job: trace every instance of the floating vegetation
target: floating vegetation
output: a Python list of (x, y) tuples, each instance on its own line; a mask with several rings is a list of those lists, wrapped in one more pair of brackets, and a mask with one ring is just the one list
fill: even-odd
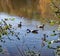
[[(20, 38), (17, 33), (12, 30), (13, 29), (12, 25), (7, 23), (6, 21), (10, 21), (8, 20), (14, 21), (16, 19), (14, 18), (10, 18), (12, 19), (6, 18), (3, 20), (3, 18), (0, 22), (0, 42), (5, 43), (7, 41), (3, 39), (4, 36), (8, 36), (7, 37), (10, 41), (14, 39), (12, 39), (9, 37), (11, 34), (12, 38), (14, 35), (16, 38), (16, 39), (20, 40)], [(0, 44), (0, 53), (3, 52), (2, 46)]]
[[(17, 37), (18, 41), (19, 40), (21, 39), (17, 36), (19, 35), (17, 34), (13, 31), (12, 30), (13, 29), (12, 26), (11, 24), (7, 24), (5, 20), (8, 20), (6, 17), (4, 21), (2, 18), (1, 22), (2, 22), (0, 25), (0, 39), (2, 39), (2, 36), (6, 35), (8, 37), (8, 36), (10, 33), (13, 37), (13, 35)], [(12, 20), (15, 20), (15, 18), (12, 18)], [(8, 39), (9, 39), (10, 38), (8, 38)], [(12, 29), (11, 29), (11, 28), (12, 28)]]
[(26, 54), (26, 56), (40, 56), (40, 53), (36, 53), (35, 51), (27, 51)]
[(58, 34), (51, 34), (51, 36), (56, 36)]
[(11, 18), (11, 21), (14, 21), (15, 19), (16, 18)]
[(55, 49), (55, 54), (56, 56), (60, 56), (60, 46), (59, 44), (56, 48), (51, 46), (51, 44), (58, 43), (60, 43), (60, 39), (55, 40), (50, 41), (46, 42), (48, 43), (47, 47), (50, 49)]
[(5, 21), (9, 21), (8, 20), (14, 21), (16, 19), (14, 18), (4, 18)]
[(4, 52), (3, 51), (1, 44), (0, 47), (0, 53)]
[(60, 46), (57, 46), (56, 51), (56, 55), (60, 56)]
[(58, 27), (58, 31), (60, 31), (60, 24)]
[(50, 23), (50, 25), (53, 25), (51, 26), (55, 25), (55, 21), (51, 20)]
[(5, 21), (8, 21), (7, 17), (6, 19), (5, 17)]

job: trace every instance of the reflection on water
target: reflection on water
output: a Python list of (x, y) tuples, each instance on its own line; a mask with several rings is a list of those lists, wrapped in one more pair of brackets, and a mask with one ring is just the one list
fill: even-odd
[[(9, 40), (6, 35), (4, 38), (4, 40), (7, 42), (3, 43), (0, 42), (3, 48), (5, 53), (8, 55), (14, 56), (18, 56), (22, 55), (23, 54), (24, 56), (24, 52), (29, 51), (27, 50), (31, 50), (32, 52), (32, 50), (36, 52), (41, 54), (41, 56), (54, 56), (54, 50), (52, 49), (47, 48), (47, 43), (44, 47), (40, 46), (42, 45), (42, 42), (43, 34), (47, 34), (49, 36), (47, 38), (49, 41), (58, 39), (58, 35), (54, 36), (52, 36), (50, 35), (54, 32), (51, 31), (56, 30), (56, 33), (58, 33), (57, 29), (58, 25), (56, 25), (52, 26), (47, 23), (45, 23), (45, 29), (43, 30), (37, 27), (38, 25), (42, 25), (43, 24), (42, 21), (40, 21), (36, 19), (31, 19), (21, 18), (16, 16), (12, 16), (5, 14), (1, 13), (0, 16), (0, 20), (6, 18), (17, 18), (13, 21), (8, 20), (10, 21), (5, 21), (9, 24), (10, 23), (14, 29), (11, 29), (17, 33), (18, 32), (20, 32), (18, 36), (19, 36), (20, 40), (19, 40), (14, 36), (9, 35), (10, 39), (11, 39), (13, 40)], [(34, 30), (38, 30), (38, 34), (31, 33), (27, 33), (26, 29), (27, 31), (27, 29)], [(22, 22), (22, 27), (20, 28), (19, 29), (17, 25), (20, 23), (18, 22)], [(57, 45), (56, 43), (51, 46), (56, 47), (58, 44), (59, 46), (59, 42)], [(19, 50), (18, 51), (18, 49), (19, 49)], [(20, 52), (20, 53), (19, 54), (19, 52)], [(21, 53), (22, 51), (22, 54)]]

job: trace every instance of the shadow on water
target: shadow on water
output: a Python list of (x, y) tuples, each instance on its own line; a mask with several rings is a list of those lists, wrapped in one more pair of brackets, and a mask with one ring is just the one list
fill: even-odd
[[(36, 54), (36, 56), (38, 55), (39, 56), (39, 55), (44, 56), (55, 56), (54, 50), (55, 51), (54, 49), (50, 49), (48, 48), (49, 46), (47, 45), (50, 45), (55, 48), (57, 47), (55, 46), (59, 46), (60, 42), (51, 44), (50, 43), (49, 41), (55, 40), (55, 41), (59, 38), (58, 35), (59, 31), (58, 33), (57, 29), (58, 25), (54, 25), (52, 26), (48, 23), (41, 23), (43, 22), (36, 19), (27, 19), (22, 17), (22, 18), (15, 16), (11, 16), (7, 14), (1, 13), (0, 16), (0, 22), (1, 20), (2, 19), (7, 21), (4, 21), (8, 24), (12, 25), (12, 28), (9, 28), (15, 33), (10, 33), (6, 36), (7, 35), (2, 36), (2, 41), (0, 41), (1, 44), (3, 49), (4, 54), (0, 54), (2, 55), (6, 54), (4, 55), (17, 56), (26, 56), (30, 55), (33, 56), (31, 55)], [(27, 33), (27, 29), (34, 30), (38, 30), (38, 34), (31, 32)], [(45, 24), (44, 29), (43, 31), (42, 28), (38, 28), (39, 25), (42, 25)], [(18, 23), (20, 26), (20, 27), (18, 27)], [(20, 24), (20, 22), (22, 22), (21, 25)], [(53, 35), (56, 33), (57, 35)], [(10, 31), (9, 29), (8, 32)], [(12, 19), (13, 18), (15, 19)], [(7, 20), (8, 19), (10, 20)], [(54, 30), (56, 31), (53, 31)]]

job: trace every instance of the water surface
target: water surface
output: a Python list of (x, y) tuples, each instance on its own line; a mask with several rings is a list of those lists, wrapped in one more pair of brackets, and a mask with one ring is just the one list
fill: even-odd
[[(15, 20), (14, 21), (8, 20), (10, 21), (6, 21), (7, 23), (13, 25), (12, 27), (15, 29), (11, 29), (17, 33), (19, 32), (19, 35), (18, 35), (20, 39), (19, 41), (15, 36), (13, 36), (9, 35), (9, 37), (13, 40), (9, 40), (6, 35), (4, 38), (4, 40), (7, 42), (4, 43), (0, 42), (0, 45), (1, 43), (3, 50), (4, 48), (4, 54), (0, 54), (2, 56), (2, 55), (6, 55), (7, 53), (7, 56), (9, 55), (12, 56), (18, 56), (22, 55), (18, 52), (21, 52), (19, 51), (20, 49), (23, 55), (26, 51), (31, 50), (37, 52), (35, 53), (40, 53), (41, 55), (42, 56), (54, 56), (54, 50), (52, 49), (47, 48), (47, 43), (43, 48), (42, 46), (42, 42), (43, 34), (47, 34), (49, 36), (47, 38), (49, 41), (58, 39), (58, 35), (54, 36), (50, 36), (53, 32), (51, 31), (56, 30), (56, 33), (58, 33), (57, 29), (58, 25), (51, 26), (50, 24), (46, 22), (47, 23), (42, 23), (43, 19), (42, 21), (37, 19), (32, 19), (22, 18), (24, 17), (20, 18), (22, 17), (12, 16), (7, 14), (1, 13), (0, 16), (0, 20), (6, 18), (15, 18)], [(27, 33), (26, 29), (27, 30), (28, 29), (33, 30), (35, 30), (33, 29), (38, 30), (38, 34), (31, 33)], [(39, 25), (43, 25), (41, 24), (45, 24), (45, 29), (43, 30), (37, 27)], [(20, 28), (18, 28), (19, 21), (20, 22), (22, 22), (22, 27)], [(52, 44), (53, 47), (57, 47), (55, 46), (60, 45), (59, 43), (57, 44), (56, 43)], [(18, 51), (18, 49), (19, 49), (19, 50)], [(24, 52), (24, 53), (23, 54), (23, 52)]]

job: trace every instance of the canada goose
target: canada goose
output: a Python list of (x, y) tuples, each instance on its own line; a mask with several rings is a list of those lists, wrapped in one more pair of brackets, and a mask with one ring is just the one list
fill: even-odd
[(38, 33), (38, 30), (31, 30), (32, 33)]
[(44, 41), (46, 41), (46, 37), (45, 37), (41, 39)]
[(44, 26), (44, 24), (37, 27), (40, 28), (44, 29), (45, 24)]
[(27, 29), (27, 33), (31, 33), (30, 32), (34, 33), (38, 33), (38, 30), (33, 30)]
[(46, 41), (46, 37), (48, 37), (48, 35), (44, 34), (42, 35), (45, 36), (41, 39), (44, 41)]
[(22, 22), (21, 21), (19, 25), (18, 23), (18, 27), (21, 27), (22, 26)]

